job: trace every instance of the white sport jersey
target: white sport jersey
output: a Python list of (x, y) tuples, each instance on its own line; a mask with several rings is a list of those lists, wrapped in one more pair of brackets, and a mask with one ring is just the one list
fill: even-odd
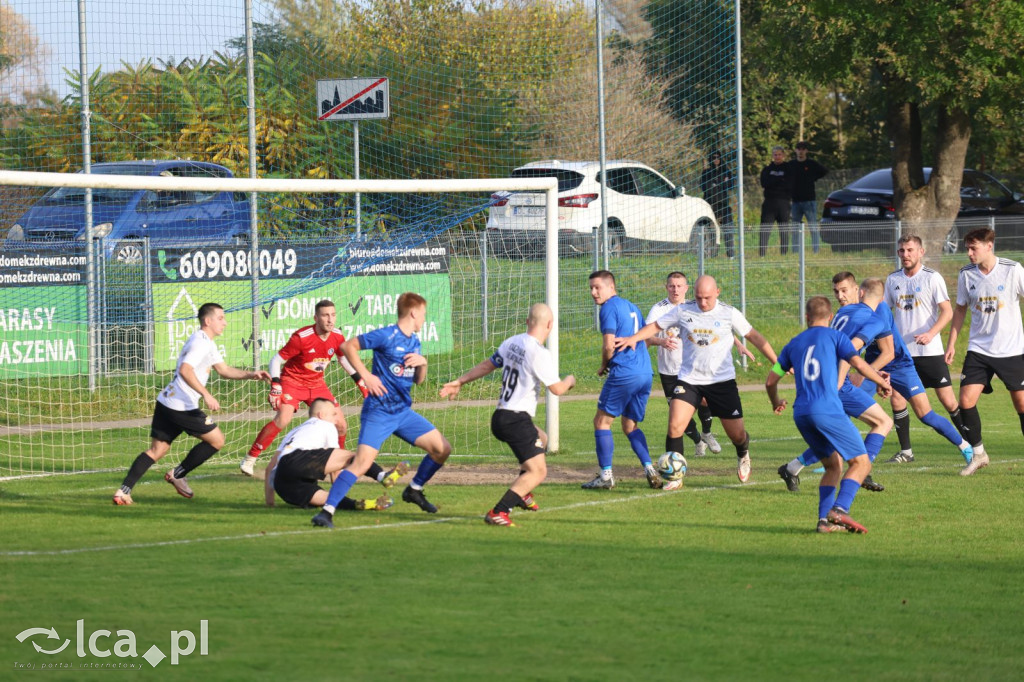
[(205, 332), (200, 329), (191, 335), (183, 347), (178, 360), (174, 378), (158, 395), (157, 400), (169, 408), (180, 411), (185, 411), (199, 408), (200, 394), (185, 383), (180, 374), (182, 364), (187, 363), (193, 368), (198, 381), (205, 387), (209, 377), (210, 368), (224, 361), (216, 344)]
[(999, 257), (995, 266), (987, 276), (981, 272), (977, 265), (969, 265), (960, 269), (958, 280), (957, 305), (967, 306), (971, 313), (970, 334), (968, 350), (992, 357), (1010, 357), (1024, 355), (1024, 328), (1019, 300), (1024, 298), (1024, 269), (1019, 262)]
[(292, 452), (299, 450), (317, 450), (329, 448), (334, 449), (340, 447), (336, 424), (313, 417), (289, 432), (283, 440), (278, 450), (279, 458), (286, 456)]
[(944, 355), (945, 350), (942, 341), (941, 334), (937, 334), (927, 345), (920, 345), (914, 340), (917, 335), (927, 332), (935, 323), (939, 315), (938, 304), (950, 300), (945, 282), (939, 273), (927, 267), (922, 267), (914, 276), (907, 276), (901, 268), (888, 276), (885, 283), (885, 302), (892, 310), (896, 326), (911, 355), (915, 357), (939, 355)]
[[(659, 374), (677, 376), (679, 371), (682, 359), (682, 345), (681, 340), (676, 349), (672, 350), (659, 346), (657, 348), (657, 366)], [(659, 320), (678, 305), (666, 298), (653, 306), (645, 320), (646, 324)], [(660, 338), (670, 338), (681, 339), (682, 331), (680, 326), (676, 324), (660, 331), (656, 336)]]
[(502, 371), (502, 379), (501, 392), (497, 407), (501, 409), (528, 413), (532, 417), (536, 415), (537, 395), (539, 384), (549, 386), (560, 381), (555, 361), (549, 350), (526, 332), (505, 340), (490, 358), (491, 362)]
[(683, 353), (678, 378), (693, 385), (707, 385), (735, 379), (735, 370), (732, 357), (733, 339), (734, 332), (744, 338), (753, 328), (740, 311), (719, 301), (709, 312), (703, 312), (694, 300), (679, 305), (657, 321), (657, 326), (663, 330), (678, 324), (683, 333)]

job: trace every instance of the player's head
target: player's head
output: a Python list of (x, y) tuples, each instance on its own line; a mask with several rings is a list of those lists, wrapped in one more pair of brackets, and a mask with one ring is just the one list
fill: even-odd
[(527, 322), (528, 328), (528, 333), (539, 339), (541, 343), (545, 342), (553, 326), (553, 315), (552, 311), (548, 305), (544, 303), (536, 303), (531, 306)]
[(590, 295), (599, 306), (616, 294), (615, 276), (607, 270), (599, 270), (592, 273), (589, 278)]
[(673, 303), (679, 303), (683, 301), (688, 290), (688, 280), (685, 274), (678, 271), (674, 271), (669, 274), (666, 279), (665, 286), (669, 301)]
[(327, 334), (335, 328), (336, 320), (336, 309), (332, 301), (325, 299), (318, 302), (315, 306), (315, 312), (314, 319), (317, 334)]
[(309, 416), (312, 418), (317, 418), (324, 421), (335, 422), (335, 406), (333, 402), (324, 398), (318, 398), (313, 400), (309, 407)]
[(907, 271), (914, 271), (920, 264), (925, 252), (921, 238), (914, 234), (907, 234), (900, 237), (898, 244), (898, 256), (900, 259), (902, 267)]
[(829, 322), (832, 316), (831, 302), (826, 296), (813, 296), (807, 302), (805, 306), (805, 316), (808, 326), (826, 326)]
[(858, 302), (858, 286), (857, 281), (854, 275), (847, 271), (843, 271), (836, 274), (832, 279), (832, 289), (835, 297), (841, 306), (852, 304)]
[(884, 284), (882, 280), (878, 278), (867, 278), (861, 284), (859, 290), (859, 300), (875, 309), (884, 296)]
[(205, 303), (198, 308), (197, 317), (201, 327), (212, 339), (221, 335), (226, 327), (226, 319), (223, 308), (219, 304), (210, 302), (211, 303)]
[(702, 275), (697, 280), (695, 286), (695, 299), (701, 311), (707, 312), (713, 309), (717, 303), (718, 298), (720, 291), (714, 278), (709, 275)]
[(971, 231), (964, 238), (964, 243), (967, 250), (969, 260), (973, 264), (977, 264), (985, 260), (994, 253), (995, 232), (992, 228), (982, 227)]
[(425, 298), (413, 292), (405, 292), (399, 296), (397, 303), (397, 316), (400, 321), (404, 320), (412, 322), (414, 332), (420, 331), (425, 320), (426, 307), (427, 303)]

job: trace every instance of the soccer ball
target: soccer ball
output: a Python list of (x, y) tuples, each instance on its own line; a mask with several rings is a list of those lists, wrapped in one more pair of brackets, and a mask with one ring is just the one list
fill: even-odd
[(675, 481), (680, 480), (685, 476), (687, 469), (687, 463), (683, 455), (677, 452), (669, 451), (660, 456), (657, 463), (657, 469), (662, 478), (668, 481)]

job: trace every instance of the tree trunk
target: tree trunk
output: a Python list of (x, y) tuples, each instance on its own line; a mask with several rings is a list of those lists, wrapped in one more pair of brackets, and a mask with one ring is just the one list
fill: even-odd
[(939, 105), (934, 133), (934, 161), (929, 182), (924, 181), (921, 120), (918, 104), (908, 101), (895, 101), (888, 104), (887, 123), (894, 148), (893, 170), (894, 210), (902, 225), (902, 234), (917, 234), (922, 240), (929, 259), (939, 259), (947, 235), (953, 227), (960, 205), (960, 188), (971, 131), (969, 115), (962, 109)]

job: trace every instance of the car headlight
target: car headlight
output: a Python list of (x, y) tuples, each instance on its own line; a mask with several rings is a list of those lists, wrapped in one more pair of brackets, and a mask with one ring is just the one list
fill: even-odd
[[(112, 226), (111, 222), (102, 223), (94, 225), (92, 230), (93, 238), (98, 239), (105, 238), (111, 232)], [(84, 231), (77, 239), (84, 242), (85, 236)]]
[(24, 240), (24, 230), (20, 224), (14, 224), (9, 230), (7, 234), (7, 239), (14, 240)]

